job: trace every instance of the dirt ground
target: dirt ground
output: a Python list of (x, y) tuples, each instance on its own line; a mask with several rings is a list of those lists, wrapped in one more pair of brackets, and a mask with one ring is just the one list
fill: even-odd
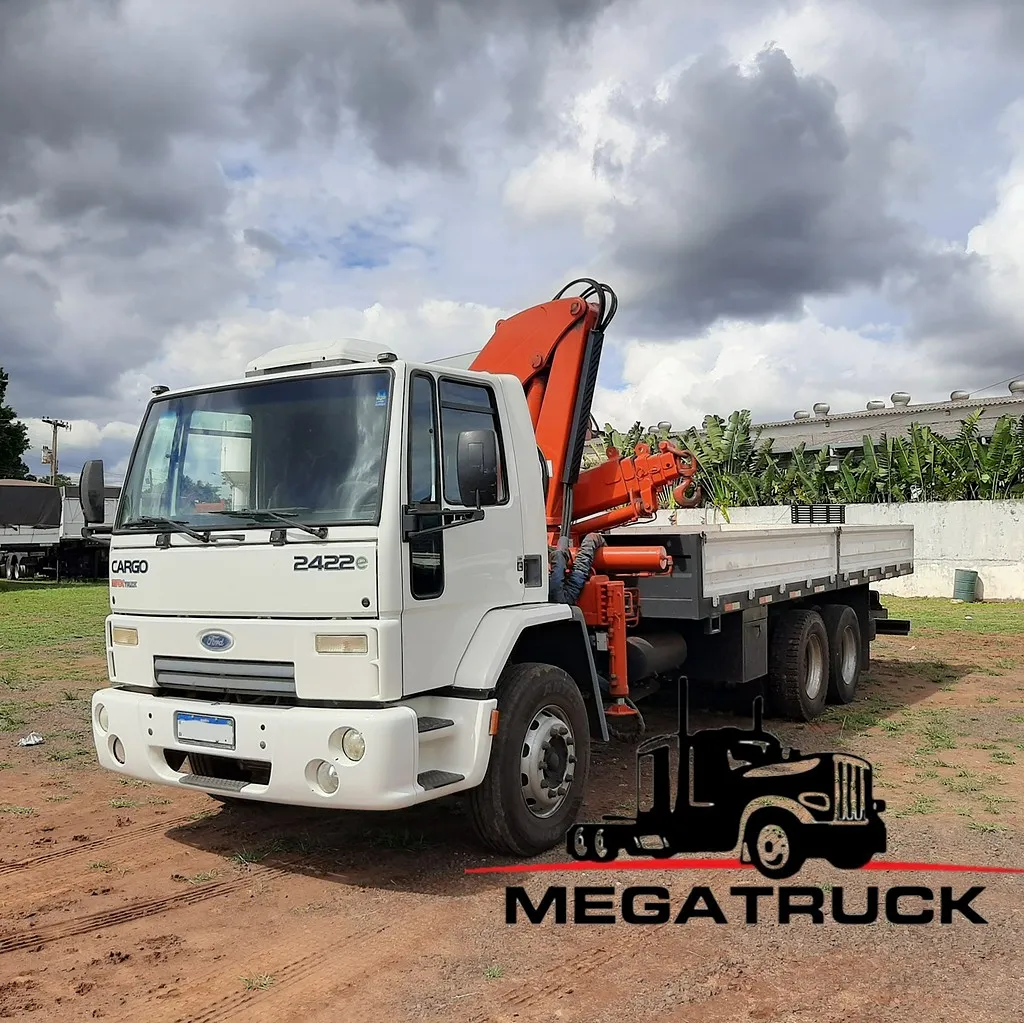
[[(13, 649), (0, 672), (0, 817), (0, 1018), (211, 1023), (229, 1020), (332, 1023), (372, 1007), (379, 1019), (591, 1023), (604, 1020), (725, 1021), (1017, 1021), (1024, 984), (1024, 874), (841, 872), (814, 860), (789, 885), (843, 886), (855, 911), (867, 885), (985, 886), (973, 904), (988, 924), (844, 926), (797, 917), (786, 926), (770, 911), (750, 926), (729, 886), (767, 883), (751, 870), (511, 874), (464, 874), (465, 868), (501, 862), (476, 851), (458, 799), (391, 815), (335, 814), (260, 807), (228, 808), (200, 793), (146, 786), (96, 768), (87, 731), (88, 696), (106, 677), (93, 639), (71, 637), (42, 660)], [(767, 720), (766, 726), (802, 750), (848, 748), (877, 765), (876, 795), (887, 800), (888, 860), (1024, 867), (1020, 846), (1024, 772), (1024, 634), (923, 630), (905, 638), (880, 637), (858, 702), (806, 727)], [(730, 918), (644, 926), (505, 923), (505, 884), (523, 884), (536, 899), (548, 884), (664, 885), (676, 910), (692, 885), (709, 885)], [(618, 745), (597, 751), (586, 816), (632, 811), (635, 774), (632, 748)], [(674, 731), (674, 707), (649, 708), (652, 733)], [(693, 724), (744, 723), (722, 709), (695, 713)], [(40, 747), (18, 747), (16, 739), (34, 729), (48, 738)]]

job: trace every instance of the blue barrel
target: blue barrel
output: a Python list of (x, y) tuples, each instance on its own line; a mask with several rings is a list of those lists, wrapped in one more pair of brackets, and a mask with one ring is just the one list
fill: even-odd
[(976, 602), (976, 597), (978, 575), (977, 571), (956, 569), (954, 578), (953, 598), (966, 602)]

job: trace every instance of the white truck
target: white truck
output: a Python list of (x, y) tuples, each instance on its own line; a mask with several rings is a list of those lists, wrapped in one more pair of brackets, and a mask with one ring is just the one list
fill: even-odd
[[(107, 542), (82, 536), (84, 521), (78, 486), (59, 486), (38, 482), (0, 479), (0, 578), (13, 581), (43, 577), (59, 581), (66, 578), (97, 579), (107, 576)], [(118, 487), (107, 487), (105, 495), (106, 516), (115, 514), (120, 491)]]
[(592, 742), (640, 735), (642, 686), (675, 673), (725, 684), (760, 683), (778, 712), (807, 720), (822, 712), (827, 699), (851, 700), (876, 630), (906, 631), (886, 618), (868, 583), (913, 571), (913, 527), (617, 528), (653, 514), (666, 487), (693, 474), (693, 458), (666, 443), (580, 471), (603, 335), (616, 305), (610, 289), (587, 279), (583, 296), (559, 296), (501, 322), (469, 370), (407, 361), (359, 342), (277, 349), (249, 364), (243, 377), (212, 386), (154, 390), (133, 450), (114, 521), (104, 524), (102, 461), (84, 466), (80, 493), (89, 530), (110, 534), (110, 614), (105, 624), (109, 685), (92, 697), (92, 727), (99, 762), (112, 771), (168, 786), (193, 786), (215, 797), (343, 809), (396, 809), (463, 792), (478, 839), (498, 852), (529, 857), (561, 844), (578, 814), (588, 777)]

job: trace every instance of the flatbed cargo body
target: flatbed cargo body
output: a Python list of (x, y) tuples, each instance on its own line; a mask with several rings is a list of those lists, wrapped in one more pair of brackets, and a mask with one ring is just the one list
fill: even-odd
[(770, 526), (766, 525), (655, 525), (625, 529), (606, 536), (607, 544), (662, 545), (673, 559), (672, 574), (639, 579), (640, 616), (651, 619), (706, 619), (747, 608), (781, 603), (913, 573), (913, 526), (827, 525)]

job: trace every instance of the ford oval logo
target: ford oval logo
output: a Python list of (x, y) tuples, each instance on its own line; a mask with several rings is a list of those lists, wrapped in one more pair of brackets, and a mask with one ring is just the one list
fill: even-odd
[(200, 642), (207, 650), (220, 652), (229, 649), (233, 644), (233, 638), (226, 633), (217, 631), (203, 633), (200, 638)]

